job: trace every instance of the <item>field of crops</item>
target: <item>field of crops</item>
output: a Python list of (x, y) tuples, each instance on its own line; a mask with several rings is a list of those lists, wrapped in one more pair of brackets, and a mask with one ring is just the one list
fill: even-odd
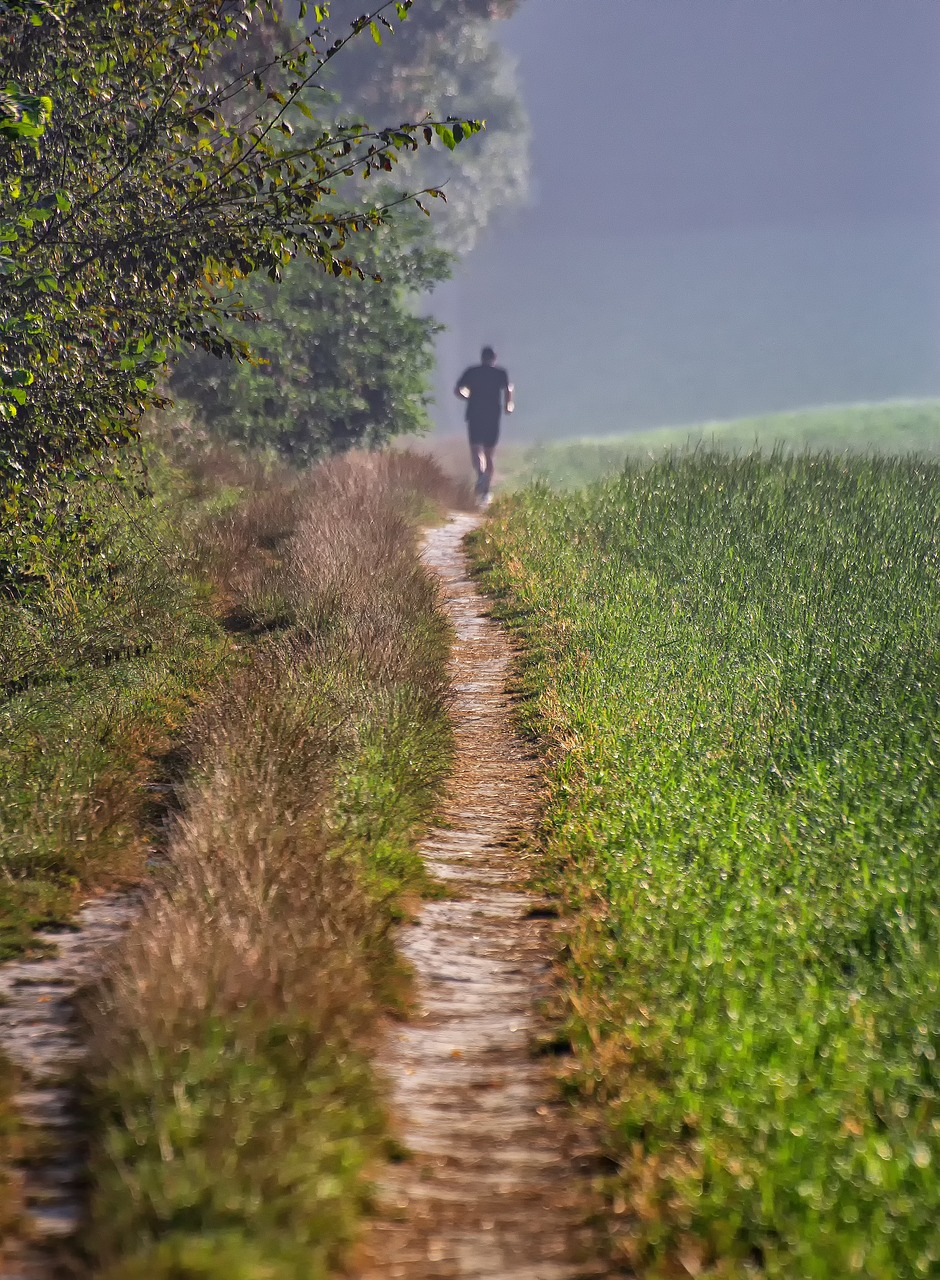
[(666, 459), (570, 495), (533, 487), (504, 500), (475, 542), (476, 561), (503, 614), (524, 640), (522, 716), (550, 749), (548, 802), (542, 830), (547, 873), (571, 906), (569, 992), (579, 1087), (600, 1110), (618, 1170), (610, 1196), (620, 1250), (646, 1275), (893, 1280), (940, 1275), (940, 609), (940, 465), (917, 460), (812, 456), (741, 457), (703, 453)]
[(528, 445), (513, 445), (511, 431), (500, 459), (501, 472), (512, 486), (540, 478), (560, 487), (585, 484), (619, 471), (628, 459), (660, 456), (667, 451), (695, 447), (743, 452), (752, 451), (756, 445), (767, 451), (779, 446), (793, 450), (811, 448), (839, 453), (876, 451), (891, 455), (914, 453), (936, 456), (940, 451), (940, 402), (923, 400), (823, 407), (733, 420), (639, 430), (623, 434), (563, 439)]

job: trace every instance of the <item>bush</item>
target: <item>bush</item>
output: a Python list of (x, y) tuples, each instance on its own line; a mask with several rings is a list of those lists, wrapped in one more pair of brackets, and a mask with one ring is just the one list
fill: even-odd
[(246, 287), (246, 301), (260, 320), (230, 331), (251, 343), (253, 361), (237, 364), (200, 353), (183, 358), (174, 370), (171, 388), (194, 408), (216, 437), (274, 450), (299, 465), (351, 447), (375, 447), (398, 435), (421, 432), (429, 425), (426, 410), (438, 323), (415, 314), (416, 299), (449, 274), (448, 256), (432, 245), (430, 229), (400, 214), (395, 226), (381, 229), (357, 257), (368, 272), (381, 273), (382, 280), (327, 277), (310, 261), (297, 261), (285, 268), (280, 283), (254, 282)]

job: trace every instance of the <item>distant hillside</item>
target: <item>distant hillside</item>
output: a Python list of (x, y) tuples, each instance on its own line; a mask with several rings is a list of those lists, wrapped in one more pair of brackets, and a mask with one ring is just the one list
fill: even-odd
[(710, 447), (739, 451), (770, 450), (775, 447), (860, 452), (940, 454), (940, 400), (826, 407), (722, 422), (660, 428), (600, 437), (587, 436), (531, 446), (504, 446), (500, 458), (503, 480), (513, 486), (538, 478), (565, 487), (583, 484), (618, 469), (628, 457), (652, 455), (671, 449)]

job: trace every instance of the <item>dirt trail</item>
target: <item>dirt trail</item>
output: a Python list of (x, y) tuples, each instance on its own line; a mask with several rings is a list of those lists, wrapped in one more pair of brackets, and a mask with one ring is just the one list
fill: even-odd
[(429, 871), (452, 890), (454, 897), (425, 904), (416, 922), (402, 932), (401, 946), (417, 975), (419, 1009), (411, 1022), (394, 1029), (381, 1066), (392, 1084), (398, 1135), (412, 1157), (392, 1167), (380, 1190), (379, 1218), (367, 1241), (362, 1280), (405, 1276), (409, 1280), (567, 1280), (608, 1275), (585, 1219), (590, 1153), (580, 1154), (555, 1095), (548, 1062), (532, 1057), (532, 1041), (542, 1030), (536, 1004), (550, 989), (552, 944), (543, 904), (516, 886), (523, 873), (512, 842), (533, 820), (537, 800), (533, 756), (513, 730), (507, 679), (512, 651), (502, 629), (490, 619), (468, 575), (461, 542), (477, 518), (463, 515), (427, 535), (423, 559), (441, 577), (456, 639), (452, 657), (457, 761), (442, 825), (422, 846)]
[(41, 1280), (52, 1273), (49, 1247), (67, 1239), (76, 1229), (82, 1205), (81, 1143), (75, 1116), (75, 1101), (68, 1079), (85, 1053), (75, 1022), (73, 1003), (76, 993), (96, 977), (107, 951), (118, 940), (139, 909), (139, 898), (134, 892), (104, 896), (86, 903), (76, 917), (75, 928), (37, 934), (37, 941), (51, 946), (51, 953), (43, 959), (7, 963), (0, 968), (0, 1051), (22, 1071), (24, 1085), (14, 1100), (27, 1134), (31, 1131), (40, 1139), (39, 1153), (18, 1174), (26, 1210), (26, 1240), (0, 1249), (0, 1280)]

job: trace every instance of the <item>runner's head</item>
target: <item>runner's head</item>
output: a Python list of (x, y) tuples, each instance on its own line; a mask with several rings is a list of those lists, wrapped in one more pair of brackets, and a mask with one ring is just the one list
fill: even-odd
[(481, 360), (484, 365), (491, 365), (495, 364), (496, 358), (496, 353), (491, 346), (484, 346), (481, 353)]

